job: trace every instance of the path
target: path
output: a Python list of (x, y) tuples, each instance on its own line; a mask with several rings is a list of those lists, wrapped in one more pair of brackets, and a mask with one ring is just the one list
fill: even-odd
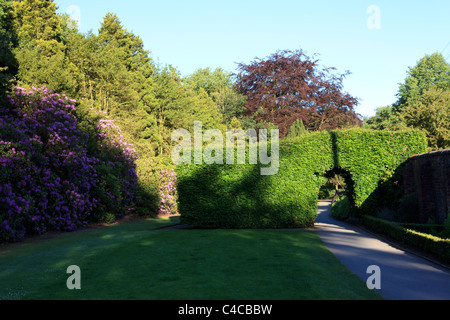
[(331, 201), (321, 201), (319, 205), (319, 215), (317, 221), (318, 234), (332, 253), (348, 268), (366, 282), (371, 275), (367, 273), (367, 268), (372, 265), (378, 265), (381, 270), (381, 290), (377, 290), (385, 299), (392, 300), (450, 300), (450, 270), (439, 266), (417, 256), (398, 249), (370, 233), (352, 225), (332, 219), (330, 215)]

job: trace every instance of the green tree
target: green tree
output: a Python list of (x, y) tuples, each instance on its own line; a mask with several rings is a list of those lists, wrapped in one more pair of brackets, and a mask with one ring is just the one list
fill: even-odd
[(233, 85), (232, 74), (223, 70), (222, 68), (217, 68), (213, 71), (209, 68), (201, 68), (196, 70), (195, 72), (184, 79), (184, 82), (195, 90), (199, 91), (201, 87), (204, 90), (210, 95), (215, 92), (222, 88), (226, 87), (230, 87)]
[(159, 71), (157, 78), (157, 95), (158, 103), (154, 106), (153, 110), (158, 120), (159, 133), (164, 141), (159, 150), (159, 154), (168, 154), (172, 148), (171, 135), (174, 129), (185, 129), (193, 131), (195, 121), (202, 121), (204, 130), (211, 129), (217, 129), (225, 131), (225, 127), (221, 122), (221, 118), (216, 105), (213, 100), (203, 88), (184, 84), (179, 71), (171, 66), (166, 66)]
[(62, 42), (63, 22), (63, 18), (56, 13), (57, 7), (56, 3), (50, 0), (23, 0), (21, 1), (14, 1), (13, 27), (17, 34), (18, 44), (14, 52), (19, 67), (17, 76), (20, 83), (25, 85), (46, 86), (59, 92), (64, 93), (70, 93), (76, 81), (73, 77), (73, 71), (67, 59), (65, 51), (67, 46)]
[(203, 123), (203, 130), (214, 129), (225, 130), (225, 126), (221, 124), (221, 118), (213, 101), (205, 91), (201, 89), (198, 93), (193, 91), (188, 88), (184, 91), (183, 95), (172, 108), (168, 111), (168, 118), (172, 127), (176, 129), (183, 128), (193, 132), (195, 120)]
[(232, 124), (233, 119), (242, 119), (242, 116), (245, 109), (245, 104), (247, 101), (246, 97), (238, 93), (231, 87), (223, 87), (212, 93), (211, 97), (216, 104), (218, 110), (222, 117), (222, 123), (228, 125)]
[(176, 109), (180, 109), (179, 104), (185, 93), (185, 89), (182, 84), (180, 72), (175, 68), (169, 65), (170, 66), (160, 67), (157, 72), (155, 77), (156, 85), (156, 96), (157, 102), (151, 106), (152, 113), (156, 116), (158, 127), (158, 131), (161, 138), (161, 143), (158, 148), (158, 154), (168, 154), (171, 143), (171, 132), (176, 129), (174, 125), (170, 120), (170, 111)]
[(434, 150), (450, 148), (450, 90), (445, 90), (436, 86), (432, 86), (421, 94), (420, 99), (413, 105), (406, 105), (403, 109), (401, 115), (402, 119), (411, 127), (422, 129), (427, 135), (430, 148)]
[(14, 21), (19, 41), (22, 46), (35, 46), (41, 54), (47, 56), (51, 56), (63, 50), (64, 46), (60, 40), (62, 29), (62, 18), (56, 14), (57, 4), (52, 0), (23, 0), (19, 1), (14, 1)]
[(408, 76), (400, 86), (398, 96), (398, 100), (394, 105), (394, 109), (397, 113), (401, 113), (402, 109), (406, 106), (415, 107), (424, 92), (433, 86), (437, 89), (450, 90), (450, 65), (440, 53), (435, 53), (431, 55), (425, 55), (414, 67), (410, 67), (408, 71)]
[(236, 92), (233, 87), (235, 82), (231, 73), (225, 71), (221, 68), (217, 68), (213, 71), (209, 68), (201, 68), (183, 80), (192, 89), (198, 93), (202, 89), (210, 96), (215, 103), (222, 118), (222, 123), (226, 125), (231, 126), (232, 119), (241, 119), (243, 111), (245, 110), (246, 97)]
[(109, 13), (103, 19), (98, 36), (90, 32), (85, 35), (69, 30), (63, 34), (67, 44), (67, 55), (70, 62), (74, 67), (74, 77), (76, 81), (76, 89), (79, 93), (79, 98), (87, 98), (94, 109), (105, 112), (121, 127), (125, 136), (134, 143), (141, 156), (152, 156), (161, 143), (157, 128), (156, 118), (151, 111), (151, 107), (156, 103), (153, 65), (148, 51), (144, 50), (144, 46), (141, 39), (125, 29), (116, 15)]
[(389, 130), (394, 131), (404, 129), (407, 127), (400, 117), (398, 113), (396, 113), (393, 106), (387, 106), (376, 109), (376, 115), (367, 119), (366, 124), (367, 124), (367, 128), (377, 130)]
[(443, 56), (437, 52), (431, 55), (426, 55), (421, 59), (417, 63), (414, 67), (410, 67), (408, 71), (408, 75), (404, 82), (399, 86), (398, 101), (392, 105), (378, 109), (375, 116), (367, 120), (367, 127), (380, 130), (401, 130), (407, 128), (415, 128), (423, 130), (427, 135), (430, 149), (436, 150), (449, 147), (449, 111), (448, 97), (450, 93), (450, 64), (446, 62)]
[(292, 125), (286, 137), (286, 139), (292, 139), (306, 135), (308, 132), (305, 127), (303, 122), (301, 119), (297, 119)]
[(15, 34), (13, 27), (13, 2), (10, 0), (0, 0), (0, 93), (8, 89), (17, 71), (17, 62), (12, 51), (16, 41), (17, 40)]

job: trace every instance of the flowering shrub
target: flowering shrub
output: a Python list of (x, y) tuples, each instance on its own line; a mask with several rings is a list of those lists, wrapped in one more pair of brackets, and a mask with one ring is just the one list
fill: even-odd
[(31, 89), (17, 88), (13, 96), (7, 96), (8, 102), (0, 108), (0, 241), (19, 241), (27, 234), (41, 234), (49, 230), (64, 231), (73, 231), (85, 225), (91, 220), (98, 220), (99, 211), (104, 208), (106, 200), (115, 203), (116, 212), (120, 211), (131, 202), (137, 179), (133, 162), (136, 156), (125, 142), (120, 139), (120, 130), (107, 120), (99, 123), (98, 136), (94, 139), (103, 147), (95, 155), (88, 151), (87, 145), (90, 138), (88, 134), (79, 129), (75, 109), (75, 101), (43, 88), (29, 88)]
[[(110, 216), (120, 217), (127, 213), (123, 210), (128, 207), (134, 201), (136, 189), (138, 184), (138, 178), (136, 172), (136, 161), (138, 158), (136, 151), (125, 139), (119, 127), (112, 120), (107, 117), (99, 119), (96, 129), (97, 146), (96, 155), (100, 160), (100, 165), (97, 166), (98, 174), (103, 178), (98, 187), (97, 194), (101, 201), (98, 207), (95, 220), (98, 221), (110, 220)], [(91, 114), (97, 115), (99, 112), (91, 109)]]
[(160, 172), (160, 183), (159, 192), (160, 198), (159, 215), (165, 216), (166, 215), (172, 215), (177, 214), (177, 202), (176, 191), (177, 179), (176, 174), (174, 169), (170, 170), (164, 170)]

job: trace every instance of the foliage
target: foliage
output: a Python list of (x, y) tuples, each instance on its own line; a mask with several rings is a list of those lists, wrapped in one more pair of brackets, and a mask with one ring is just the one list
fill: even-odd
[[(332, 162), (330, 136), (326, 133), (314, 134), (294, 144), (281, 144), (280, 170), (276, 176), (261, 176), (260, 165), (209, 165), (181, 166), (177, 169), (179, 181), (178, 189), (179, 193), (179, 208), (183, 221), (191, 225), (207, 228), (264, 228), (305, 227), (313, 225), (317, 215), (317, 196), (319, 189), (317, 178), (312, 172), (321, 172), (327, 165), (331, 166)], [(317, 144), (329, 149), (326, 153), (322, 148), (316, 148)]]
[(335, 131), (335, 141), (336, 147), (335, 166), (344, 169), (348, 171), (354, 183), (351, 199), (357, 208), (361, 208), (363, 212), (372, 212), (374, 208), (381, 206), (383, 202), (393, 201), (399, 198), (399, 189), (402, 166), (410, 156), (426, 152), (426, 138), (422, 132), (415, 130), (389, 132), (391, 131), (351, 130)]
[(18, 64), (18, 70), (17, 75), (20, 85), (27, 86), (35, 86), (40, 87), (44, 85), (51, 89), (61, 93), (67, 93), (71, 87), (75, 86), (75, 80), (72, 74), (70, 65), (65, 53), (66, 47), (61, 38), (63, 29), (62, 26), (63, 21), (61, 17), (56, 14), (57, 5), (51, 0), (24, 0), (22, 1), (14, 1), (13, 25), (18, 41), (17, 46), (13, 49), (14, 55)]
[(378, 233), (386, 235), (395, 240), (408, 245), (411, 245), (428, 253), (439, 259), (445, 263), (450, 263), (450, 240), (441, 238), (409, 229), (403, 227), (399, 224), (367, 215), (362, 217), (362, 223), (367, 227)]
[(286, 135), (291, 125), (297, 119), (301, 119), (308, 130), (319, 130), (334, 129), (362, 124), (354, 109), (358, 102), (357, 99), (343, 92), (343, 80), (348, 74), (331, 74), (332, 68), (319, 69), (318, 62), (305, 54), (302, 50), (294, 51), (285, 50), (277, 52), (266, 59), (258, 59), (248, 65), (240, 64), (236, 87), (237, 91), (248, 98), (244, 115), (252, 117), (258, 122), (269, 122), (279, 127), (282, 138)]
[(394, 106), (397, 112), (401, 113), (402, 109), (407, 106), (414, 108), (421, 98), (424, 92), (434, 86), (437, 90), (450, 90), (450, 65), (440, 53), (435, 53), (431, 55), (425, 55), (414, 67), (410, 67), (408, 71), (408, 76), (400, 86), (398, 95), (399, 99)]
[(179, 208), (183, 221), (194, 226), (209, 228), (262, 228), (307, 227), (313, 225), (317, 214), (317, 202), (320, 189), (328, 172), (335, 168), (346, 171), (353, 181), (351, 188), (348, 188), (348, 199), (357, 212), (371, 212), (381, 204), (380, 197), (390, 192), (391, 188), (399, 189), (398, 182), (389, 179), (398, 176), (394, 174), (409, 157), (426, 149), (426, 138), (420, 131), (395, 132), (360, 130), (352, 130), (313, 133), (296, 139), (280, 141), (280, 168), (278, 174), (271, 176), (260, 176), (260, 165), (182, 165), (177, 168), (178, 178)]
[(170, 66), (161, 69), (156, 76), (156, 83), (157, 85), (156, 96), (159, 102), (153, 106), (152, 110), (157, 119), (162, 141), (158, 154), (168, 155), (174, 145), (171, 139), (171, 135), (174, 130), (181, 129), (186, 129), (193, 133), (194, 121), (201, 121), (205, 130), (212, 129), (217, 129), (225, 131), (225, 127), (222, 123), (221, 115), (214, 101), (200, 84), (194, 85), (194, 80), (189, 80), (189, 86), (184, 85), (179, 71)]
[(347, 219), (352, 216), (353, 207), (350, 200), (347, 196), (343, 196), (343, 197), (339, 199), (338, 198), (336, 202), (332, 204), (331, 212), (331, 216), (336, 219), (339, 220), (343, 221)]
[(65, 48), (60, 39), (62, 28), (62, 18), (56, 14), (57, 4), (51, 0), (23, 0), (21, 1), (14, 1), (14, 22), (19, 42), (20, 47), (31, 47), (30, 44), (36, 47), (38, 52), (44, 56), (50, 57)]
[(236, 120), (242, 118), (242, 113), (245, 109), (246, 97), (237, 93), (233, 88), (235, 80), (232, 74), (224, 71), (223, 69), (219, 68), (212, 71), (208, 68), (202, 68), (185, 78), (184, 81), (188, 86), (198, 92), (202, 89), (212, 98), (215, 103), (222, 118), (222, 123), (230, 127), (234, 118)]
[(388, 130), (392, 131), (399, 130), (407, 128), (406, 124), (402, 121), (399, 114), (395, 112), (393, 106), (386, 106), (377, 109), (375, 116), (371, 117), (367, 120), (368, 129), (381, 130)]
[(287, 133), (286, 139), (294, 139), (302, 136), (308, 133), (308, 132), (305, 127), (303, 121), (299, 119), (296, 119), (290, 128), (288, 134)]
[(449, 117), (450, 111), (449, 99), (450, 93), (450, 64), (446, 62), (443, 56), (437, 52), (431, 55), (425, 55), (414, 67), (410, 67), (408, 71), (408, 76), (399, 88), (398, 101), (391, 106), (384, 107), (377, 110), (377, 115), (367, 120), (367, 126), (372, 129), (381, 130), (403, 130), (407, 128), (413, 128), (422, 130), (426, 133), (428, 140), (428, 147), (432, 150), (445, 149), (450, 147), (450, 121)]
[(220, 68), (218, 68), (213, 71), (209, 68), (200, 68), (190, 75), (183, 80), (189, 86), (198, 92), (202, 88), (210, 95), (226, 87), (230, 87), (233, 85), (233, 81), (231, 73), (229, 73)]
[(17, 88), (14, 95), (9, 97), (9, 102), (0, 109), (0, 126), (2, 165), (0, 175), (0, 200), (1, 212), (0, 241), (18, 241), (28, 234), (42, 234), (49, 230), (72, 231), (84, 226), (88, 221), (99, 221), (109, 213), (117, 217), (124, 213), (134, 197), (134, 191), (136, 187), (136, 175), (134, 169), (135, 155), (127, 148), (115, 126), (108, 120), (100, 121), (95, 141), (99, 145), (98, 152), (92, 154), (88, 149), (88, 144), (91, 137), (85, 132), (81, 131), (76, 116), (75, 101), (43, 88), (34, 88), (27, 89)]
[(422, 129), (427, 135), (429, 146), (433, 149), (446, 149), (450, 148), (450, 90), (439, 89), (435, 86), (433, 86), (423, 92), (413, 108), (413, 105), (407, 105), (403, 108), (401, 116), (408, 125), (412, 127)]
[(17, 62), (12, 51), (14, 44), (17, 40), (17, 38), (13, 28), (13, 3), (9, 0), (0, 0), (0, 94), (7, 90), (11, 84), (17, 71)]

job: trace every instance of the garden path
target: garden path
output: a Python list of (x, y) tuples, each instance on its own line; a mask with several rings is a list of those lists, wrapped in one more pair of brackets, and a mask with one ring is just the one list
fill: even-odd
[(374, 265), (380, 267), (380, 278), (381, 290), (376, 289), (385, 299), (392, 300), (450, 300), (450, 269), (434, 263), (418, 255), (403, 250), (381, 238), (356, 226), (335, 220), (330, 217), (331, 201), (320, 201), (319, 206), (319, 214), (316, 225), (317, 232), (331, 252), (351, 271), (366, 282), (374, 273), (368, 273), (368, 267)]

